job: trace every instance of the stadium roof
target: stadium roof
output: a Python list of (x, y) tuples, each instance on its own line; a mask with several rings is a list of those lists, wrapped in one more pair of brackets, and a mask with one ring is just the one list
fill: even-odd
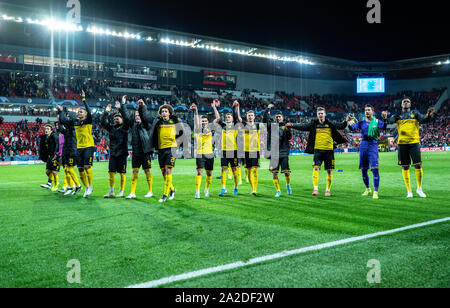
[[(4, 29), (6, 35), (2, 35), (0, 42), (5, 44), (22, 45), (29, 47), (50, 47), (50, 43), (45, 41), (45, 36), (50, 37), (46, 31), (35, 32), (42, 27), (49, 28), (59, 35), (59, 49), (63, 43), (60, 39), (67, 33), (82, 35), (84, 39), (76, 41), (71, 48), (66, 45), (70, 52), (98, 53), (107, 56), (146, 60), (224, 69), (307, 78), (351, 79), (360, 74), (384, 74), (393, 79), (416, 78), (449, 75), (450, 54), (423, 58), (384, 62), (362, 62), (258, 45), (163, 29), (95, 18), (83, 18), (78, 25), (62, 22), (31, 9), (8, 9), (0, 8), (0, 23), (8, 23), (12, 26)], [(25, 26), (25, 31), (20, 26)]]

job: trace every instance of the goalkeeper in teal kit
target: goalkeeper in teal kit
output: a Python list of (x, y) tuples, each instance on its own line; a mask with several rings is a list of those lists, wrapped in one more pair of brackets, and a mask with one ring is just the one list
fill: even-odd
[(374, 108), (370, 105), (365, 105), (365, 120), (356, 123), (354, 122), (349, 125), (351, 131), (360, 131), (362, 135), (362, 141), (360, 145), (360, 163), (359, 167), (362, 171), (362, 176), (366, 189), (362, 196), (369, 196), (372, 192), (370, 188), (368, 171), (370, 167), (373, 174), (374, 190), (373, 195), (373, 199), (379, 199), (378, 192), (380, 180), (379, 167), (378, 141), (380, 134), (380, 129), (385, 130), (387, 127), (387, 111), (382, 112), (383, 121), (379, 120), (374, 117)]

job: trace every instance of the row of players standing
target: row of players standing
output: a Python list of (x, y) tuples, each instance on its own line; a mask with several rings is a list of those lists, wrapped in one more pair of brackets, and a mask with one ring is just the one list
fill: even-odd
[[(159, 163), (164, 179), (164, 193), (159, 202), (174, 198), (175, 192), (172, 180), (172, 170), (175, 166), (174, 150), (177, 146), (176, 139), (182, 134), (183, 130), (177, 135), (175, 126), (180, 122), (170, 105), (161, 106), (156, 117), (151, 117), (143, 101), (139, 101), (139, 109), (132, 117), (125, 108), (126, 96), (123, 96), (121, 105), (118, 101), (115, 106), (118, 111), (113, 117), (113, 124), (110, 123), (111, 106), (107, 107), (101, 122), (110, 135), (111, 158), (109, 163), (110, 191), (104, 197), (109, 198), (114, 196), (115, 173), (121, 174), (121, 188), (117, 197), (123, 197), (126, 178), (126, 167), (128, 152), (128, 131), (131, 130), (133, 154), (132, 165), (133, 169), (131, 194), (127, 198), (132, 199), (137, 197), (135, 193), (139, 169), (144, 168), (149, 188), (146, 197), (152, 197), (151, 155), (154, 150), (158, 151)], [(378, 199), (379, 176), (378, 169), (378, 138), (380, 129), (387, 129), (387, 112), (382, 113), (382, 121), (375, 119), (372, 106), (366, 106), (365, 111), (366, 117), (364, 121), (357, 122), (350, 116), (342, 123), (335, 124), (326, 119), (326, 111), (322, 108), (317, 109), (317, 119), (305, 125), (288, 123), (284, 123), (283, 115), (279, 113), (274, 116), (279, 130), (279, 145), (277, 159), (271, 160), (270, 169), (277, 192), (275, 196), (280, 197), (281, 191), (278, 176), (280, 170), (285, 175), (287, 194), (293, 193), (290, 184), (289, 151), (290, 129), (296, 129), (310, 132), (306, 153), (314, 154), (313, 195), (318, 196), (318, 175), (323, 162), (327, 171), (327, 183), (326, 196), (331, 196), (332, 172), (334, 165), (334, 145), (348, 142), (338, 131), (346, 128), (350, 122), (350, 130), (360, 130), (363, 136), (360, 152), (360, 165), (366, 190), (363, 195), (371, 194), (367, 172), (370, 168), (374, 175), (374, 198)], [(252, 111), (247, 112), (246, 121), (241, 120), (238, 101), (233, 102), (233, 113), (226, 114), (224, 123), (217, 109), (221, 104), (216, 100), (212, 105), (216, 118), (213, 123), (222, 127), (222, 189), (219, 196), (226, 195), (226, 169), (231, 166), (235, 183), (234, 194), (238, 194), (240, 164), (242, 160), (238, 159), (236, 142), (238, 132), (235, 128), (236, 123), (244, 123), (245, 155), (244, 163), (253, 194), (257, 194), (260, 142), (260, 124), (254, 122), (256, 114)], [(63, 113), (63, 107), (58, 106), (59, 118), (66, 140), (63, 153), (63, 163), (69, 187), (64, 194), (76, 194), (81, 188), (73, 169), (76, 160), (81, 180), (86, 187), (85, 198), (93, 192), (92, 160), (95, 149), (92, 136), (92, 115), (83, 95), (84, 108), (79, 109), (77, 119)], [(409, 173), (411, 158), (416, 169), (418, 188), (417, 193), (422, 197), (426, 197), (421, 188), (423, 173), (421, 166), (418, 123), (425, 123), (431, 120), (434, 110), (430, 109), (425, 117), (415, 112), (411, 112), (411, 99), (404, 99), (402, 103), (403, 113), (391, 118), (391, 123), (396, 123), (399, 131), (399, 165), (403, 166), (403, 175), (408, 192), (408, 197), (412, 197)], [(205, 196), (209, 197), (214, 159), (212, 144), (212, 132), (208, 127), (209, 121), (207, 116), (199, 117), (197, 108), (194, 104), (191, 108), (194, 113), (195, 136), (197, 140), (197, 157), (196, 198), (200, 198), (200, 191), (202, 170), (207, 169)], [(47, 156), (47, 172), (49, 179), (57, 182), (55, 171), (58, 164), (54, 154)], [(270, 111), (274, 106), (270, 104), (264, 113), (263, 123), (271, 125)], [(268, 144), (271, 144), (271, 130), (269, 129)], [(51, 133), (52, 127), (47, 125), (46, 130)]]

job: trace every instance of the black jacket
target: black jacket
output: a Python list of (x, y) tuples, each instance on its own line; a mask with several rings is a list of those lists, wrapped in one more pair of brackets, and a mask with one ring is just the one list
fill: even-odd
[(135, 121), (134, 117), (130, 116), (129, 112), (126, 109), (125, 104), (121, 104), (120, 112), (124, 120), (124, 123), (129, 127), (131, 135), (131, 142), (133, 154), (147, 154), (152, 153), (150, 138), (150, 126), (142, 121), (140, 125)]
[(40, 136), (40, 146), (39, 159), (45, 162), (49, 162), (48, 161), (53, 159), (57, 154), (59, 150), (59, 138), (55, 131), (50, 136), (44, 135)]
[(109, 113), (105, 112), (101, 118), (101, 126), (109, 132), (110, 146), (110, 156), (115, 157), (124, 156), (128, 156), (128, 127), (125, 122), (122, 125), (116, 126), (111, 125), (110, 122)]
[(76, 156), (77, 154), (77, 141), (74, 127), (72, 126), (65, 126), (60, 122), (58, 130), (60, 133), (64, 135), (64, 139), (63, 156), (71, 155), (72, 156)]
[(279, 157), (288, 157), (290, 153), (290, 141), (292, 138), (292, 134), (290, 130), (286, 128), (285, 123), (276, 123), (271, 120), (270, 115), (270, 109), (266, 109), (263, 118), (263, 122), (267, 124), (267, 148), (271, 153), (272, 133), (272, 124), (278, 124), (278, 129), (279, 133), (278, 136), (273, 136), (274, 140), (278, 137), (279, 151)]
[[(161, 117), (160, 116), (154, 117), (152, 117), (149, 113), (147, 109), (147, 107), (141, 108), (143, 107), (139, 107), (139, 114), (143, 123), (145, 123), (145, 125), (150, 125), (149, 135), (150, 137), (150, 144), (149, 146), (152, 152), (156, 150), (158, 150), (158, 129), (161, 124), (163, 121)], [(174, 115), (170, 116), (170, 120), (174, 121), (175, 124), (183, 124), (187, 126), (187, 124), (185, 124), (178, 120), (178, 118)], [(183, 135), (183, 130), (180, 130), (180, 131), (176, 137), (177, 138), (178, 138)], [(186, 129), (185, 126), (184, 129)]]
[[(319, 119), (316, 119), (305, 125), (299, 124), (294, 124), (293, 129), (304, 131), (308, 131), (309, 133), (307, 148), (306, 147), (305, 153), (310, 154), (314, 154), (314, 150), (316, 135), (316, 129), (319, 123)], [(324, 124), (330, 126), (332, 132), (332, 136), (335, 146), (341, 144), (348, 143), (348, 141), (345, 137), (341, 135), (338, 130), (346, 129), (347, 125), (346, 121), (342, 123), (337, 124), (333, 123), (326, 119)]]

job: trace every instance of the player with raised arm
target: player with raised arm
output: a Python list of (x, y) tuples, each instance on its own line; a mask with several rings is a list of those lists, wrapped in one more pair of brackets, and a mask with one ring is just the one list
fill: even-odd
[[(366, 189), (362, 196), (369, 196), (372, 192), (370, 188), (369, 177), (368, 173), (369, 167), (372, 171), (374, 188), (373, 195), (373, 199), (379, 199), (378, 191), (380, 182), (379, 167), (379, 162), (378, 141), (380, 134), (380, 130), (387, 130), (387, 111), (382, 112), (382, 120), (378, 120), (374, 115), (374, 107), (370, 105), (365, 105), (365, 120), (355, 123), (349, 123), (349, 127), (351, 131), (360, 131), (362, 135), (362, 140), (360, 145), (359, 156), (360, 160), (359, 167), (362, 172), (362, 176)], [(355, 121), (356, 120), (352, 116), (348, 119)]]
[[(237, 118), (231, 113), (225, 113), (225, 122), (223, 122), (217, 110), (217, 107), (220, 106), (220, 101), (216, 99), (214, 102), (215, 108), (214, 112), (216, 117), (215, 123), (221, 126), (222, 130), (222, 139), (221, 146), (222, 144), (221, 173), (221, 180), (222, 188), (219, 194), (220, 197), (224, 196), (227, 192), (226, 186), (227, 180), (227, 169), (229, 165), (232, 169), (234, 182), (234, 190), (233, 195), (238, 195), (238, 184), (239, 184), (237, 168), (238, 167), (237, 136), (238, 132), (236, 128)], [(239, 113), (239, 103), (235, 101), (232, 107), (235, 111), (235, 112)]]
[(56, 107), (59, 112), (59, 122), (69, 128), (74, 128), (77, 141), (77, 164), (80, 177), (82, 182), (85, 187), (85, 192), (83, 197), (86, 198), (93, 193), (93, 174), (92, 170), (93, 162), (93, 158), (95, 151), (95, 145), (92, 133), (93, 124), (91, 111), (85, 99), (85, 92), (82, 90), (82, 100), (84, 107), (80, 108), (77, 113), (77, 119), (69, 119), (64, 115), (62, 106), (57, 105)]
[[(109, 181), (110, 191), (103, 197), (108, 198), (114, 198), (112, 197), (120, 198), (124, 197), (124, 192), (126, 181), (126, 175), (128, 151), (128, 126), (124, 122), (122, 116), (118, 111), (121, 107), (120, 101), (116, 101), (115, 106), (117, 112), (113, 116), (113, 125), (110, 122), (112, 106), (109, 104), (101, 118), (101, 126), (109, 133), (110, 147), (109, 172)], [(120, 173), (120, 190), (116, 197), (114, 194), (115, 178), (116, 173)]]
[[(71, 194), (75, 195), (76, 193), (80, 191), (81, 187), (80, 183), (74, 169), (76, 163), (77, 157), (77, 147), (75, 131), (74, 127), (65, 126), (59, 121), (59, 131), (64, 135), (64, 144), (62, 154), (62, 162), (65, 172), (65, 177), (67, 180), (69, 186), (64, 195), (66, 196)], [(69, 120), (71, 118), (70, 113), (66, 112), (66, 116)], [(57, 119), (59, 120), (59, 114)]]
[[(292, 191), (290, 183), (291, 178), (290, 177), (291, 173), (289, 163), (290, 145), (290, 141), (292, 138), (292, 133), (286, 126), (283, 115), (280, 113), (275, 114), (276, 128), (278, 132), (278, 136), (272, 136), (272, 125), (273, 123), (270, 117), (270, 110), (275, 107), (273, 104), (269, 104), (262, 121), (267, 124), (268, 137), (267, 138), (267, 146), (270, 152), (270, 165), (269, 170), (272, 172), (274, 185), (276, 189), (276, 193), (275, 197), (277, 198), (281, 196), (281, 190), (278, 175), (279, 171), (285, 175), (287, 195), (291, 195)], [(277, 139), (275, 143), (279, 146), (273, 150), (271, 147), (271, 143), (275, 138)]]
[(144, 102), (140, 100), (139, 105), (139, 115), (143, 123), (150, 126), (150, 148), (158, 150), (158, 159), (162, 175), (164, 179), (164, 193), (159, 202), (163, 203), (169, 200), (173, 200), (175, 195), (175, 189), (173, 185), (172, 176), (173, 169), (175, 166), (176, 157), (173, 155), (178, 147), (177, 140), (176, 140), (183, 132), (182, 130), (178, 136), (176, 126), (176, 125), (182, 122), (175, 116), (173, 107), (167, 104), (160, 106), (157, 117), (153, 117), (150, 115)]
[(396, 123), (399, 137), (398, 140), (398, 165), (403, 168), (402, 173), (407, 191), (407, 198), (413, 198), (413, 195), (411, 187), (410, 170), (411, 160), (416, 172), (417, 188), (416, 192), (420, 197), (425, 198), (427, 197), (422, 188), (423, 176), (422, 162), (420, 146), (420, 142), (419, 125), (428, 123), (433, 120), (435, 111), (433, 107), (428, 109), (426, 116), (424, 116), (417, 111), (411, 111), (411, 99), (405, 97), (402, 101), (402, 113), (398, 115), (395, 115), (390, 118), (390, 123)]
[(40, 137), (40, 152), (39, 159), (46, 163), (46, 174), (53, 185), (50, 189), (54, 192), (58, 190), (59, 180), (58, 173), (60, 169), (60, 164), (58, 160), (59, 158), (58, 154), (59, 148), (59, 139), (57, 134), (53, 126), (49, 124), (44, 125), (45, 129), (45, 134)]
[[(247, 169), (249, 181), (252, 189), (252, 195), (257, 196), (257, 189), (259, 180), (258, 169), (260, 166), (260, 137), (261, 123), (255, 123), (255, 119), (256, 115), (253, 109), (247, 112), (245, 121), (243, 121), (237, 109), (237, 114), (238, 122), (244, 125), (243, 131), (244, 137), (245, 167)], [(265, 114), (267, 115), (268, 111), (266, 108)], [(236, 100), (237, 106), (239, 106), (239, 104)]]
[(347, 128), (347, 121), (337, 124), (326, 119), (326, 113), (325, 108), (319, 107), (317, 110), (317, 119), (315, 119), (306, 124), (294, 124), (290, 123), (286, 124), (286, 127), (302, 131), (307, 131), (309, 134), (307, 147), (305, 153), (310, 154), (314, 154), (313, 177), (313, 184), (314, 188), (312, 196), (319, 196), (319, 173), (322, 163), (324, 163), (327, 174), (326, 197), (331, 196), (331, 189), (333, 177), (332, 171), (335, 167), (335, 163), (334, 154), (335, 144), (339, 145), (348, 142), (338, 131)]
[[(211, 196), (209, 191), (212, 181), (212, 174), (214, 167), (214, 155), (212, 138), (213, 140), (213, 132), (209, 126), (209, 120), (207, 116), (199, 116), (197, 106), (193, 103), (190, 109), (194, 112), (194, 133), (196, 144), (196, 160), (197, 174), (195, 184), (196, 182), (196, 188), (195, 199), (200, 199), (200, 191), (203, 169), (206, 169), (206, 179), (204, 195), (207, 197)], [(216, 107), (216, 102), (213, 102), (212, 106), (216, 115), (215, 124), (221, 119)]]
[[(146, 176), (148, 187), (148, 193), (143, 197), (148, 198), (153, 197), (152, 189), (153, 181), (153, 177), (150, 170), (151, 168), (151, 161), (152, 151), (150, 147), (150, 137), (149, 132), (150, 128), (148, 123), (143, 123), (139, 115), (139, 111), (135, 111), (133, 116), (131, 116), (126, 107), (126, 96), (123, 96), (120, 112), (127, 126), (129, 127), (131, 135), (132, 153), (132, 166), (133, 170), (131, 182), (131, 193), (125, 199), (136, 199), (136, 189), (138, 181), (139, 170), (142, 167)], [(139, 100), (137, 104), (143, 103), (143, 100)]]

